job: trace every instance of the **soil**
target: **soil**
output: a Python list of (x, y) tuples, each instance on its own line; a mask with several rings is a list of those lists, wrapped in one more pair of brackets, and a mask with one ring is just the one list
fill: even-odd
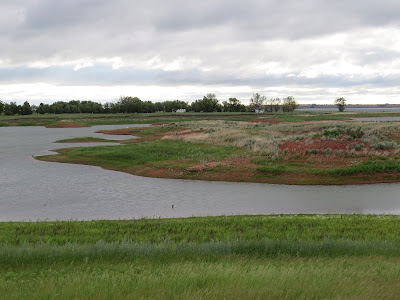
[(125, 128), (127, 129), (123, 129), (107, 130), (101, 130), (94, 132), (96, 133), (100, 133), (114, 135), (132, 135), (132, 130), (129, 128)]

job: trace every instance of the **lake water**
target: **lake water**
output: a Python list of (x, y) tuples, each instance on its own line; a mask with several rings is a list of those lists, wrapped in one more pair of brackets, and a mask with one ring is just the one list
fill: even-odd
[(358, 121), (367, 121), (384, 122), (398, 122), (400, 121), (400, 117), (368, 117), (364, 118), (355, 118), (351, 120)]
[(211, 182), (167, 179), (148, 178), (107, 170), (92, 166), (52, 163), (35, 160), (32, 156), (47, 154), (48, 150), (70, 146), (77, 146), (77, 144), (53, 144), (55, 140), (83, 136), (100, 136), (117, 139), (126, 138), (122, 136), (106, 136), (93, 133), (97, 130), (102, 129), (122, 128), (129, 125), (117, 125), (113, 126), (96, 126), (88, 128), (49, 129), (42, 127), (0, 127), (0, 221), (35, 220), (76, 220), (175, 217), (247, 214), (318, 213), (345, 213), (400, 214), (400, 184), (390, 184), (339, 186), (294, 186), (248, 183)]
[[(367, 112), (371, 113), (378, 112), (400, 112), (400, 107), (348, 107), (348, 105), (345, 109), (346, 112)], [(322, 111), (338, 111), (337, 107), (320, 107), (310, 108), (312, 107), (304, 108), (301, 107), (296, 110), (301, 111), (308, 111), (313, 112), (313, 111), (317, 112)]]

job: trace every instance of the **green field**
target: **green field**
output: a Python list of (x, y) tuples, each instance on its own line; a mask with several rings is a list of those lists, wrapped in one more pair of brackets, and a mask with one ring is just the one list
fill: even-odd
[(394, 216), (343, 215), (279, 215), (275, 216), (243, 216), (170, 219), (102, 221), (18, 222), (0, 223), (0, 293), (4, 299), (51, 299), (55, 298), (104, 299), (134, 298), (157, 299), (219, 299), (223, 298), (240, 299), (322, 299), (331, 298), (378, 299), (395, 298), (400, 284), (400, 217)]
[(260, 117), (265, 117), (276, 118), (282, 121), (287, 122), (322, 121), (323, 120), (341, 120), (360, 117), (400, 116), (400, 113), (386, 112), (367, 113), (365, 112), (348, 112), (342, 113), (323, 111), (314, 112), (300, 111), (296, 111), (292, 113), (285, 113), (281, 112), (257, 114), (253, 113), (185, 113), (180, 114), (174, 113), (155, 113), (127, 114), (123, 113), (117, 114), (48, 114), (41, 115), (39, 114), (23, 116), (19, 115), (13, 116), (8, 116), (0, 115), (0, 126), (56, 126), (61, 122), (74, 122), (84, 126), (102, 125), (123, 124), (164, 123), (185, 121), (208, 120), (250, 121)]

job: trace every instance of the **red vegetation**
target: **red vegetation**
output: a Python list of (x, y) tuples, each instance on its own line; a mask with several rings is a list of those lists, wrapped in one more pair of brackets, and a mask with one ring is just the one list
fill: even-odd
[(350, 144), (363, 144), (362, 142), (353, 140), (345, 140), (341, 139), (335, 140), (324, 140), (316, 139), (310, 140), (305, 139), (301, 140), (293, 141), (288, 141), (279, 146), (280, 150), (288, 149), (290, 152), (295, 151), (298, 153), (305, 153), (306, 150), (317, 149), (321, 151), (329, 148), (333, 151), (338, 150), (344, 150), (349, 149)]

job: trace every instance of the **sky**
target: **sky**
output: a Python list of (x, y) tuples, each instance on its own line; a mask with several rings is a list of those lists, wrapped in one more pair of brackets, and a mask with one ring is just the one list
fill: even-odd
[(191, 102), (208, 93), (214, 93), (221, 102), (234, 96), (247, 104), (255, 91), (269, 98), (293, 96), (300, 104), (333, 104), (334, 98), (343, 97), (351, 104), (369, 104), (400, 103), (400, 6), (397, 0), (346, 0), (305, 0), (301, 1), (273, 0), (204, 0), (200, 1), (182, 0), (112, 0), (0, 0), (0, 100), (22, 102), (26, 100), (33, 104), (76, 99), (103, 102), (116, 100), (121, 96), (136, 96), (150, 101), (181, 100)]

